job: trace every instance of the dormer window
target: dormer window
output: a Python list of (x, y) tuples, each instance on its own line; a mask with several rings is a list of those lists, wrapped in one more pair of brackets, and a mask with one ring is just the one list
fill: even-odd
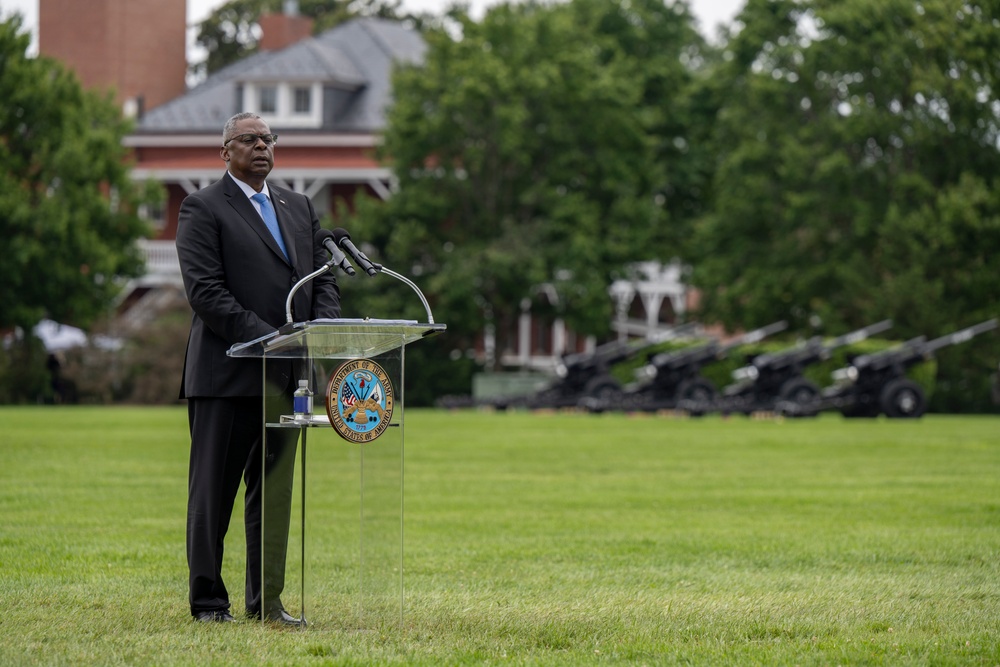
[(312, 107), (312, 88), (304, 86), (295, 86), (293, 89), (293, 113), (298, 114), (307, 114), (311, 113)]
[(262, 115), (277, 115), (278, 111), (277, 94), (277, 87), (268, 85), (258, 87), (258, 113)]
[(246, 82), (243, 88), (243, 107), (250, 111), (257, 113), (271, 126), (281, 127), (318, 128), (321, 122), (322, 85), (316, 82)]

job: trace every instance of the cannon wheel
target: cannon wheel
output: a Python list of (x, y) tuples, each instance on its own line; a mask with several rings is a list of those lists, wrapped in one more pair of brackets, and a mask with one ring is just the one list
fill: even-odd
[(916, 383), (908, 379), (896, 379), (887, 383), (880, 393), (880, 404), (884, 413), (891, 418), (919, 418), (926, 412), (926, 397), (922, 388)]
[(695, 377), (680, 384), (677, 390), (677, 404), (687, 409), (688, 413), (693, 416), (703, 416), (715, 402), (717, 392), (714, 385), (706, 379), (701, 377)]
[(779, 393), (779, 399), (784, 402), (791, 403), (799, 407), (798, 416), (815, 416), (816, 410), (809, 406), (816, 402), (820, 395), (820, 389), (813, 381), (798, 376), (787, 381), (782, 386)]
[(617, 402), (621, 399), (622, 391), (620, 384), (611, 376), (605, 375), (593, 378), (587, 383), (584, 392), (584, 396), (600, 400), (602, 402)]

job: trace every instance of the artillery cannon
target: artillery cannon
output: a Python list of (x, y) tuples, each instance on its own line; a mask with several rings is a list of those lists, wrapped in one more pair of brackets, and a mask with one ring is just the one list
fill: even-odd
[(577, 407), (583, 398), (602, 402), (615, 401), (622, 391), (621, 383), (611, 374), (611, 367), (632, 358), (649, 348), (661, 342), (689, 335), (700, 327), (695, 323), (689, 323), (669, 330), (650, 340), (644, 340), (639, 343), (632, 342), (614, 341), (597, 346), (592, 352), (568, 354), (563, 356), (556, 368), (556, 379), (548, 386), (530, 395), (495, 399), (491, 404), (500, 409), (517, 406), (535, 409)]
[(741, 412), (747, 414), (757, 411), (773, 411), (780, 405), (785, 412), (799, 416), (809, 416), (817, 414), (814, 408), (821, 392), (817, 384), (802, 376), (802, 371), (808, 366), (830, 358), (832, 350), (855, 343), (891, 328), (892, 320), (885, 320), (843, 335), (825, 343), (821, 337), (816, 336), (793, 348), (757, 356), (750, 364), (733, 372), (734, 383), (724, 388), (717, 407), (724, 412)]
[(992, 319), (929, 341), (922, 336), (890, 349), (857, 357), (849, 366), (833, 372), (834, 384), (824, 390), (815, 405), (809, 406), (808, 410), (839, 409), (845, 417), (875, 417), (882, 413), (891, 418), (918, 418), (925, 413), (927, 400), (924, 388), (906, 376), (906, 370), (919, 363), (933, 359), (936, 351), (946, 347), (963, 343), (978, 335), (994, 330), (998, 325), (997, 319)]
[(633, 386), (625, 388), (618, 405), (599, 405), (599, 409), (618, 407), (628, 410), (655, 411), (663, 409), (681, 409), (697, 416), (716, 401), (718, 392), (714, 384), (701, 375), (701, 370), (707, 365), (726, 358), (732, 350), (742, 345), (755, 343), (787, 328), (787, 322), (779, 321), (744, 334), (724, 344), (715, 339), (679, 350), (657, 354), (650, 358), (649, 363), (637, 371), (640, 381)]

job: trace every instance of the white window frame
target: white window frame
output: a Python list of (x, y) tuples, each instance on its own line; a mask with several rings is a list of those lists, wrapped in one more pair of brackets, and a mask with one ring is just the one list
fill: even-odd
[[(243, 107), (249, 111), (259, 114), (270, 126), (290, 128), (319, 128), (322, 120), (323, 87), (319, 81), (282, 81), (280, 82), (248, 82), (243, 85)], [(277, 94), (277, 113), (263, 113), (259, 107), (259, 90), (267, 87), (274, 87)], [(311, 97), (311, 109), (305, 113), (294, 111), (294, 100), (295, 90), (300, 88), (309, 88)]]
[[(290, 85), (289, 90), (289, 107), (290, 113), (297, 116), (304, 115), (308, 116), (312, 114), (312, 110), (315, 105), (315, 95), (312, 86), (306, 85)], [(309, 108), (302, 112), (295, 108), (297, 101), (297, 92), (304, 90), (308, 96)]]
[[(256, 94), (254, 99), (260, 114), (263, 116), (275, 116), (280, 108), (280, 91), (278, 87), (274, 85), (263, 85), (257, 87)], [(265, 92), (271, 92), (272, 90), (274, 94), (274, 111), (270, 110), (264, 111), (262, 101)]]

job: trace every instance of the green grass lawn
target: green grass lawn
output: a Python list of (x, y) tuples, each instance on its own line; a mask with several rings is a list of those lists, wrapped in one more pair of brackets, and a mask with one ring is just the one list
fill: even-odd
[[(743, 418), (690, 420), (648, 416), (408, 411), (406, 424), (405, 617), (402, 628), (387, 622), (361, 628), (350, 621), (335, 582), (318, 581), (310, 600), (312, 627), (295, 633), (244, 622), (206, 627), (192, 622), (188, 612), (184, 536), (188, 439), (185, 409), (181, 408), (37, 408), (0, 408), (0, 665), (91, 665), (645, 664), (818, 665), (1000, 665), (1000, 418), (931, 416), (918, 421), (846, 420), (830, 415), (814, 420), (758, 421)], [(236, 610), (242, 607), (243, 550), (241, 516), (235, 515), (228, 545), (226, 576)], [(309, 467), (319, 481), (351, 445), (320, 437), (310, 440)], [(327, 484), (310, 485), (309, 509), (334, 510), (338, 501)], [(351, 578), (350, 568), (331, 568), (318, 579)], [(319, 543), (335, 526), (311, 526)]]

